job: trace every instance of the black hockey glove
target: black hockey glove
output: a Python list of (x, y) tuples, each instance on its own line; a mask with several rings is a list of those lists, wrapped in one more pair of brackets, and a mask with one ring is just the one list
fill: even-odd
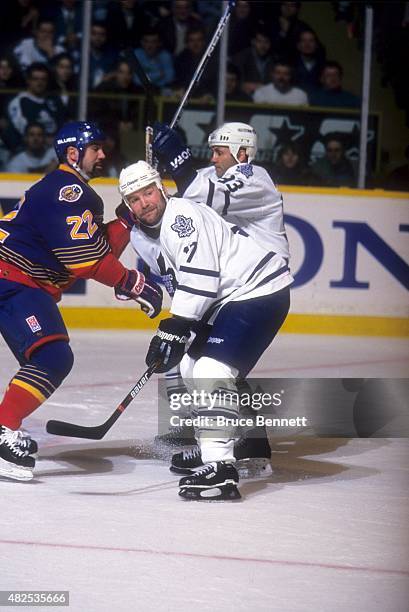
[(196, 171), (194, 170), (191, 151), (177, 131), (162, 123), (156, 122), (154, 125), (154, 136), (152, 146), (153, 153), (165, 170), (170, 173), (176, 184), (179, 192), (182, 196), (189, 184), (195, 179)]
[(115, 213), (117, 217), (126, 228), (130, 230), (132, 229), (134, 225), (139, 225), (136, 217), (123, 201), (115, 208)]
[(116, 298), (123, 301), (131, 300), (135, 300), (141, 305), (141, 309), (151, 318), (155, 318), (160, 313), (162, 304), (163, 295), (161, 287), (151, 280), (145, 278), (144, 274), (136, 270), (128, 270), (127, 274), (120, 284), (116, 285), (114, 289)]
[(146, 364), (149, 366), (159, 361), (160, 365), (154, 370), (158, 373), (164, 373), (176, 366), (182, 359), (185, 352), (186, 344), (190, 335), (190, 322), (185, 319), (177, 317), (171, 317), (161, 321), (155, 336), (151, 340), (146, 357)]

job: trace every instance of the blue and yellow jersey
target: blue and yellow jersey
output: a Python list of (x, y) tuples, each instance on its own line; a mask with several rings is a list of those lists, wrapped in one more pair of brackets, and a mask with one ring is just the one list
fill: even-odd
[(58, 169), (48, 174), (30, 188), (15, 209), (0, 219), (0, 262), (1, 278), (7, 278), (33, 286), (41, 287), (59, 299), (61, 293), (79, 276), (90, 278), (97, 276), (90, 271), (97, 269), (97, 264), (111, 251), (110, 246), (103, 233), (103, 201), (95, 191), (72, 169), (66, 165), (60, 165)]

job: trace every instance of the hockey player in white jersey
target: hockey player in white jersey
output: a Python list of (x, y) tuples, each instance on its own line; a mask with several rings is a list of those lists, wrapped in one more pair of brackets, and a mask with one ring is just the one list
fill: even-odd
[[(156, 124), (153, 150), (161, 165), (170, 172), (176, 183), (180, 193), (195, 201), (205, 203), (228, 221), (238, 225), (268, 250), (272, 249), (287, 259), (289, 255), (288, 243), (284, 225), (282, 196), (265, 170), (253, 163), (257, 150), (257, 134), (250, 125), (238, 122), (224, 124), (209, 135), (208, 143), (212, 151), (211, 166), (195, 171), (193, 167), (190, 151), (178, 133), (164, 124)], [(269, 462), (271, 452), (267, 438), (257, 431), (255, 436), (247, 427), (236, 447), (236, 456), (246, 464), (248, 458), (252, 458), (252, 466), (262, 466)], [(169, 278), (161, 258), (155, 255), (155, 230), (147, 230), (144, 226), (135, 245), (139, 254), (153, 272), (158, 274), (158, 266), (169, 290)], [(156, 438), (160, 448), (163, 444), (180, 445), (191, 445), (193, 432), (190, 426), (171, 428), (170, 432)], [(174, 455), (172, 459), (172, 469), (182, 472), (184, 467), (197, 464), (198, 460), (197, 454), (186, 451)], [(176, 368), (166, 374), (169, 395), (184, 389)]]
[[(272, 249), (289, 260), (289, 247), (284, 225), (282, 197), (265, 169), (253, 163), (257, 152), (257, 135), (252, 126), (241, 122), (230, 122), (222, 125), (210, 134), (208, 143), (212, 153), (210, 166), (196, 171), (193, 166), (191, 153), (178, 132), (164, 124), (156, 123), (154, 133), (153, 152), (163, 169), (169, 173), (176, 182), (179, 194), (198, 202), (205, 203), (228, 221), (238, 225), (260, 244), (269, 250)], [(252, 456), (258, 459), (270, 457), (271, 453), (266, 436), (253, 439), (250, 431), (243, 432), (243, 438), (237, 445), (237, 457), (244, 458)], [(177, 443), (179, 437), (181, 443), (189, 443), (189, 427), (172, 429), (168, 434), (156, 437), (161, 442)], [(167, 373), (169, 393), (181, 386), (176, 371)], [(171, 462), (174, 467), (182, 462), (184, 456), (188, 459), (188, 453), (178, 453)]]
[[(289, 286), (292, 282), (286, 258), (259, 245), (238, 226), (227, 223), (209, 207), (186, 198), (167, 197), (158, 172), (142, 160), (124, 169), (120, 176), (120, 193), (140, 223), (159, 234), (164, 267), (175, 280), (175, 291), (171, 306), (171, 317), (163, 320), (150, 344), (146, 359), (148, 365), (160, 360), (159, 372), (165, 372), (180, 363), (183, 377), (190, 386), (205, 392), (195, 407), (195, 413), (199, 420), (197, 434), (200, 451), (200, 468), (194, 473), (181, 479), (179, 494), (186, 499), (208, 500), (218, 499), (235, 500), (241, 498), (237, 488), (238, 475), (234, 465), (234, 426), (228, 423), (238, 415), (238, 402), (225, 402), (221, 400), (225, 395), (237, 391), (236, 378), (247, 376), (283, 324), (289, 309)], [(138, 231), (132, 231), (131, 240), (138, 250)], [(186, 347), (193, 329), (197, 335), (186, 353)], [(217, 416), (225, 420), (223, 427), (216, 427)], [(208, 407), (213, 403), (211, 413)]]
[(177, 186), (179, 194), (192, 200), (204, 203), (230, 222), (238, 225), (260, 244), (289, 259), (289, 248), (283, 220), (283, 199), (266, 170), (252, 163), (257, 153), (257, 134), (250, 125), (238, 122), (224, 124), (211, 133), (207, 141), (212, 152), (211, 165), (195, 172), (190, 151), (177, 131), (163, 124), (156, 124), (153, 152), (161, 165), (173, 178)]

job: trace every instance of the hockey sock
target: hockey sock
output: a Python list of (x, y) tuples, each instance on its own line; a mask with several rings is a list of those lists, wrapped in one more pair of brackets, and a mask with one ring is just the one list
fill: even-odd
[[(179, 365), (165, 373), (165, 379), (167, 398), (172, 409), (175, 404), (178, 408), (178, 415), (184, 417), (190, 416), (190, 407), (186, 406), (186, 403), (181, 401), (181, 395), (187, 397), (188, 391), (180, 372)], [(184, 406), (182, 411), (179, 406)]]
[(31, 357), (29, 362), (22, 366), (11, 381), (0, 405), (0, 423), (11, 429), (18, 429), (21, 425), (22, 420), (30, 414), (44, 402), (58, 387), (70, 371), (73, 363), (73, 355), (68, 343), (64, 341), (56, 341), (42, 346), (35, 351)]
[(35, 410), (43, 402), (28, 391), (12, 383), (11, 382), (6, 392), (0, 405), (0, 423), (9, 428), (15, 430), (20, 428), (22, 420)]

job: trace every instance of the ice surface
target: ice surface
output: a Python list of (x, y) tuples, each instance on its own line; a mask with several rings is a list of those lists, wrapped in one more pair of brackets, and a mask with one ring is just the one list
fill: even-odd
[[(407, 612), (409, 597), (409, 473), (409, 443), (404, 439), (287, 437), (272, 440), (272, 476), (241, 482), (242, 504), (183, 503), (177, 496), (177, 478), (169, 472), (167, 461), (157, 458), (152, 443), (157, 428), (156, 383), (151, 380), (102, 441), (75, 440), (45, 434), (45, 421), (54, 418), (89, 425), (99, 424), (107, 418), (144, 371), (144, 356), (150, 334), (134, 332), (72, 332), (72, 345), (77, 359), (72, 373), (55, 395), (24, 424), (41, 445), (35, 479), (28, 483), (0, 482), (1, 505), (0, 532), (1, 559), (0, 589), (70, 590), (70, 611), (189, 611), (372, 612)], [(407, 377), (408, 345), (404, 340), (288, 335), (281, 335), (256, 367), (253, 376), (306, 377)], [(3, 342), (0, 346), (0, 389), (4, 389), (17, 366)]]

